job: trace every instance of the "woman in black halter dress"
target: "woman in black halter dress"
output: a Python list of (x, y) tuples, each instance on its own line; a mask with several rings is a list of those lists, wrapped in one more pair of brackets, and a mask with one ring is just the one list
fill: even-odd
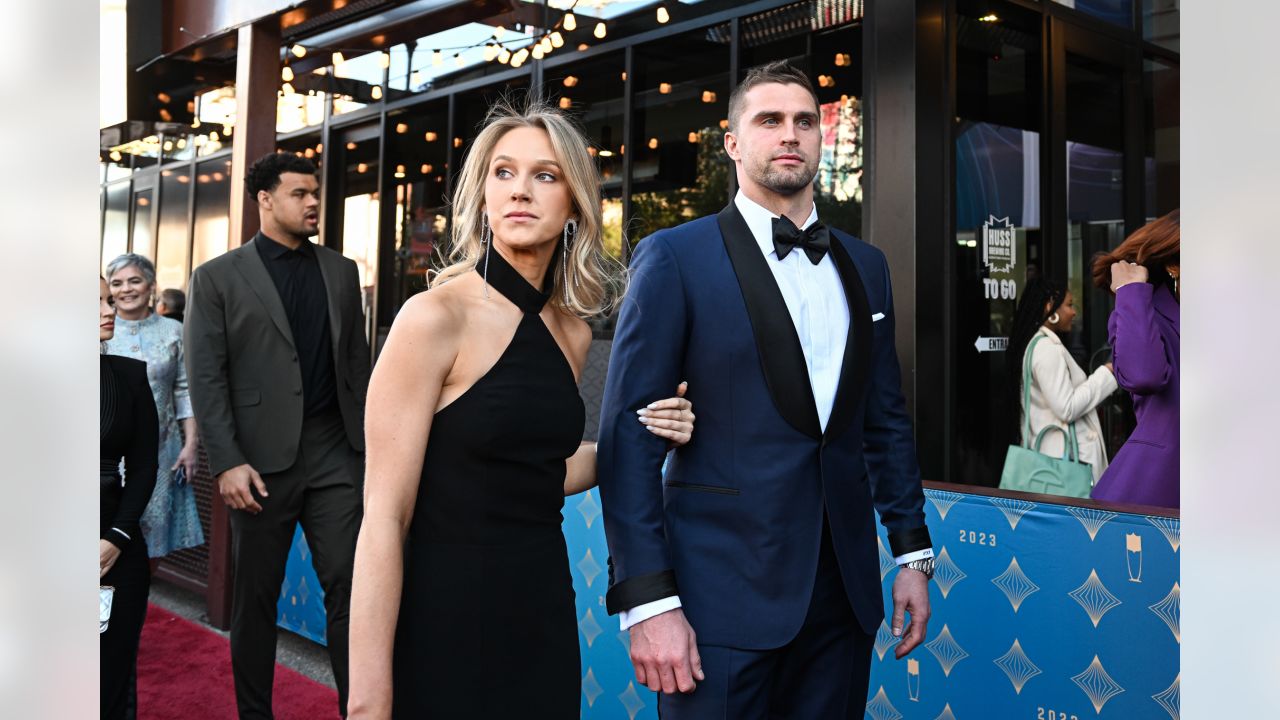
[[(537, 108), (498, 118), (478, 136), (461, 172), (455, 203), (455, 240), (462, 248), (463, 261), (441, 273), (431, 291), (413, 297), (399, 313), (371, 380), (366, 418), (367, 457), (365, 514), (357, 549), (352, 601), (350, 718), (578, 718), (581, 674), (573, 588), (561, 524), (564, 496), (594, 486), (594, 444), (581, 444), (586, 413), (576, 384), (592, 335), (582, 318), (600, 311), (605, 297), (597, 177), (584, 140), (558, 112)], [(670, 398), (640, 420), (661, 437), (684, 443), (692, 430), (688, 401)]]

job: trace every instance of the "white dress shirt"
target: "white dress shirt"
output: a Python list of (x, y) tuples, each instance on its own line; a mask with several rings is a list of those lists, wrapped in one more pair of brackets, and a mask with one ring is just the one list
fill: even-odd
[[(780, 261), (774, 248), (772, 221), (779, 216), (751, 200), (739, 189), (734, 202), (761, 251), (780, 290), (798, 336), (804, 357), (821, 427), (825, 432), (833, 407), (841, 371), (850, 321), (848, 304), (843, 284), (829, 252), (817, 265), (813, 264), (802, 249), (796, 247)], [(679, 596), (672, 596), (619, 612), (621, 629), (625, 630), (642, 621), (681, 606)], [(932, 549), (926, 549), (896, 558), (900, 564), (922, 557), (933, 557)], [(800, 228), (806, 228), (819, 220), (815, 205)]]

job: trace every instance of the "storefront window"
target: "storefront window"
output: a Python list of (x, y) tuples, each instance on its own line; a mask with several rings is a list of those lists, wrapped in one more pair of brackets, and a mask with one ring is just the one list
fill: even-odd
[(186, 289), (190, 250), (188, 212), (192, 181), (188, 167), (181, 167), (161, 170), (159, 222), (155, 262), (157, 273), (157, 287)]
[(1133, 0), (1053, 0), (1058, 3), (1119, 26), (1127, 28), (1131, 28), (1133, 24)]
[(1148, 60), (1144, 63), (1146, 95), (1145, 110), (1145, 162), (1146, 166), (1145, 217), (1150, 221), (1179, 207), (1180, 156), (1179, 151), (1180, 125), (1180, 87), (1178, 66), (1158, 60)]
[(1043, 253), (1040, 206), (1041, 78), (1040, 14), (1005, 5), (962, 6), (957, 28), (957, 123), (955, 127), (955, 202), (954, 279), (949, 312), (954, 332), (952, 382), (952, 474), (959, 482), (995, 485), (1007, 445), (1017, 441), (1016, 389), (1009, 386), (1005, 364), (1022, 358), (1006, 358), (1004, 353), (1021, 287), (1041, 270)]
[(325, 244), (339, 250), (347, 257), (356, 262), (366, 317), (371, 316), (370, 310), (374, 305), (374, 294), (378, 276), (379, 248), (379, 216), (381, 200), (378, 190), (380, 143), (376, 124), (336, 133), (334, 147), (325, 149), (327, 160), (336, 164), (334, 175), (338, 186), (331, 192), (326, 190), (328, 199), (325, 222), (327, 229)]
[(230, 189), (231, 159), (206, 161), (197, 166), (192, 267), (196, 267), (208, 260), (226, 252), (229, 246), (230, 206)]
[(1176, 52), (1180, 50), (1180, 0), (1142, 0), (1142, 25), (1143, 39)]
[(390, 114), (388, 118), (388, 155), (395, 200), (394, 222), (395, 272), (394, 313), (411, 296), (426, 289), (435, 274), (449, 263), (448, 206), (445, 181), (448, 173), (448, 100), (441, 100)]
[(341, 53), (334, 53), (334, 63), (330, 69), (333, 77), (331, 85), (334, 93), (334, 116), (355, 111), (383, 99), (383, 80), (384, 74), (390, 63), (390, 54), (382, 52), (372, 52), (352, 58), (343, 57)]
[(130, 203), (130, 184), (126, 181), (106, 187), (106, 196), (101, 253), (102, 267), (120, 254), (127, 252), (129, 239)]
[(153, 257), (154, 251), (153, 246), (152, 227), (153, 209), (153, 191), (149, 188), (134, 192), (133, 207), (132, 235), (131, 251), (149, 258)]
[(633, 245), (655, 231), (719, 212), (728, 202), (729, 178), (732, 168), (722, 146), (727, 122), (729, 46), (715, 39), (705, 30), (698, 30), (637, 47), (634, 52), (635, 67), (633, 128), (634, 152), (632, 175), (632, 215), (627, 240)]

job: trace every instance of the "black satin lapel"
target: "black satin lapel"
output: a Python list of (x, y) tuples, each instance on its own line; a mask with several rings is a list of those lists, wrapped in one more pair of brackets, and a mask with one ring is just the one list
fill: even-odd
[(733, 202), (717, 216), (719, 227), (745, 302), (768, 389), (775, 405), (785, 420), (798, 430), (815, 438), (820, 438), (822, 434), (807, 368), (799, 339), (782, 295), (764, 257)]
[(830, 235), (831, 241), (830, 252), (845, 291), (850, 318), (843, 361), (832, 412), (826, 431), (827, 437), (835, 437), (853, 420), (855, 408), (859, 407), (866, 388), (870, 370), (872, 347), (872, 326), (871, 313), (864, 285), (856, 265), (841, 241), (833, 231)]
[(278, 291), (259, 254), (258, 250), (251, 242), (240, 249), (235, 256), (235, 265), (246, 279), (249, 285), (263, 304), (273, 322), (292, 347), (296, 348), (285, 310)]
[(326, 293), (332, 345), (336, 356), (338, 352), (342, 325), (341, 320), (341, 305), (340, 301), (342, 293), (341, 283), (342, 269), (338, 262), (338, 258), (318, 246), (316, 252), (318, 262), (326, 289)]

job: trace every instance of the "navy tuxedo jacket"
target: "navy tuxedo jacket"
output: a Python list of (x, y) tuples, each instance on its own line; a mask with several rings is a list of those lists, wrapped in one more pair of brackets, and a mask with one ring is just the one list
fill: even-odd
[[(639, 242), (632, 261), (630, 286), (621, 306), (605, 388), (598, 445), (598, 480), (611, 559), (607, 604), (610, 614), (678, 593), (686, 615), (702, 643), (749, 649), (776, 649), (793, 639), (805, 619), (816, 573), (824, 509), (850, 603), (864, 631), (874, 634), (885, 615), (873, 507), (888, 529), (894, 556), (930, 546), (911, 424), (905, 407), (894, 340), (894, 316), (887, 264), (881, 251), (833, 228), (831, 252), (847, 296), (851, 324), (834, 406), (826, 431), (822, 432), (799, 339), (767, 262), (733, 203), (722, 213), (653, 234)], [(661, 473), (667, 444), (636, 421), (636, 412), (686, 379), (698, 419), (692, 441), (675, 452), (664, 479)]]

